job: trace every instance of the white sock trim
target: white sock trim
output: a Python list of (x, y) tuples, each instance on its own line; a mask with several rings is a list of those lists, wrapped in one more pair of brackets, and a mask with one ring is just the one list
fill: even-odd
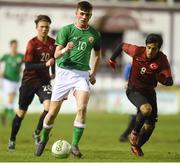
[(87, 125), (77, 121), (74, 121), (74, 126), (80, 128), (85, 128), (86, 126)]
[(43, 124), (43, 128), (50, 129), (53, 127), (53, 123), (52, 125), (47, 125), (44, 120)]

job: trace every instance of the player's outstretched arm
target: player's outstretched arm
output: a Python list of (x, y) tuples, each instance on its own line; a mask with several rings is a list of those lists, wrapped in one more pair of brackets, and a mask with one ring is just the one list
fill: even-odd
[(122, 51), (122, 48), (123, 44), (122, 42), (121, 44), (117, 46), (112, 55), (110, 59), (111, 61), (115, 61), (117, 57), (121, 55)]
[(122, 51), (123, 42), (122, 44), (121, 42), (121, 44), (117, 46), (111, 57), (108, 61), (108, 63), (113, 70), (117, 69), (116, 68), (116, 63), (117, 65), (116, 61), (115, 61), (118, 56), (121, 55)]
[(43, 63), (39, 63), (29, 62), (25, 62), (25, 66), (26, 70), (33, 70), (31, 69), (36, 70), (41, 69), (52, 66), (54, 63), (54, 59), (52, 58), (47, 61), (48, 62)]
[(35, 70), (42, 69), (46, 67), (46, 63), (37, 63), (29, 62), (25, 62), (25, 69), (28, 70), (33, 70), (31, 69)]

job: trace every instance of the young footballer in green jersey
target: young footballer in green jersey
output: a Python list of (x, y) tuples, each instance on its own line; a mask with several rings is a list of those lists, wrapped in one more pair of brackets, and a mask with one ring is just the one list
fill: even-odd
[(14, 102), (18, 88), (19, 88), (19, 83), (21, 71), (21, 67), (23, 58), (23, 54), (22, 54), (17, 51), (17, 40), (11, 40), (10, 43), (10, 53), (4, 54), (0, 59), (0, 63), (4, 63), (5, 66), (2, 73), (1, 72), (1, 77), (3, 77), (3, 88), (4, 92), (7, 97), (5, 100), (5, 107), (3, 113), (2, 111), (1, 119), (3, 126), (6, 122), (7, 117), (8, 119), (12, 120), (12, 119), (14, 115)]
[[(78, 3), (77, 7), (76, 14), (77, 21), (73, 24), (68, 25), (62, 28), (58, 33), (56, 40), (57, 47), (54, 55), (56, 59), (56, 65), (57, 65), (55, 81), (51, 98), (50, 109), (44, 120), (43, 129), (41, 140), (36, 149), (35, 154), (36, 156), (40, 156), (44, 149), (49, 137), (49, 133), (53, 126), (56, 117), (58, 113), (63, 102), (63, 99), (67, 97), (70, 91), (73, 90), (77, 105), (77, 112), (76, 117), (74, 121), (74, 125), (72, 141), (72, 154), (77, 157), (81, 157), (82, 155), (79, 149), (78, 145), (82, 135), (85, 127), (85, 123), (87, 106), (89, 100), (90, 94), (90, 87), (89, 82), (94, 85), (96, 81), (95, 77), (101, 54), (100, 45), (101, 40), (100, 35), (94, 28), (88, 25), (88, 23), (92, 15), (92, 6), (89, 2), (83, 1)], [(90, 68), (89, 64), (91, 52), (93, 48), (95, 52), (95, 59), (90, 72), (89, 73)]]

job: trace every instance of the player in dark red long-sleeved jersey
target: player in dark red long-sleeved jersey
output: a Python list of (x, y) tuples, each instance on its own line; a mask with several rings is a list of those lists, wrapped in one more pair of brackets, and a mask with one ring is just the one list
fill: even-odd
[(173, 86), (173, 81), (170, 66), (166, 56), (163, 52), (160, 51), (163, 41), (161, 36), (157, 34), (149, 34), (146, 39), (146, 47), (141, 47), (134, 45), (126, 43), (120, 44), (114, 52), (112, 56), (109, 61), (110, 66), (114, 69), (116, 65), (116, 61), (115, 60), (118, 55), (123, 51), (133, 58), (132, 67), (128, 83), (128, 87), (126, 93), (128, 98), (131, 102), (133, 104), (137, 107), (137, 114), (135, 126), (131, 133), (130, 140), (131, 147), (131, 151), (137, 156), (143, 156), (144, 154), (141, 148), (149, 139), (155, 127), (155, 123), (157, 120), (157, 102), (155, 88), (158, 82), (164, 85), (169, 86)]
[[(49, 28), (50, 28), (51, 20), (47, 15), (38, 15), (35, 21), (37, 32), (37, 36), (31, 39), (28, 43), (24, 59), (25, 67), (21, 84), (19, 91), (19, 108), (17, 111), (13, 121), (12, 126), (11, 134), (8, 146), (8, 149), (15, 149), (16, 136), (20, 128), (23, 119), (27, 111), (28, 107), (31, 103), (33, 99), (35, 94), (39, 97), (40, 102), (43, 103), (44, 109), (43, 113), (41, 115), (35, 131), (33, 137), (37, 143), (41, 129), (42, 129), (43, 123), (44, 118), (48, 111), (50, 102), (51, 94), (51, 86), (50, 81), (55, 75), (54, 57), (55, 45), (55, 40), (48, 36)], [(51, 66), (52, 74), (49, 73), (49, 69)]]

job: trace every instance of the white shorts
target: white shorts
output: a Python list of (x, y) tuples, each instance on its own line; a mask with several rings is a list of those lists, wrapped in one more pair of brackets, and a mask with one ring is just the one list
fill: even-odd
[(64, 98), (66, 98), (71, 90), (80, 90), (89, 92), (90, 91), (89, 78), (89, 73), (88, 71), (84, 71), (76, 70), (72, 69), (72, 70), (56, 67), (56, 75), (52, 92), (51, 101), (59, 101)]
[(11, 93), (17, 93), (19, 86), (19, 82), (12, 81), (5, 79), (3, 79), (3, 86), (2, 84), (4, 93), (8, 94)]

